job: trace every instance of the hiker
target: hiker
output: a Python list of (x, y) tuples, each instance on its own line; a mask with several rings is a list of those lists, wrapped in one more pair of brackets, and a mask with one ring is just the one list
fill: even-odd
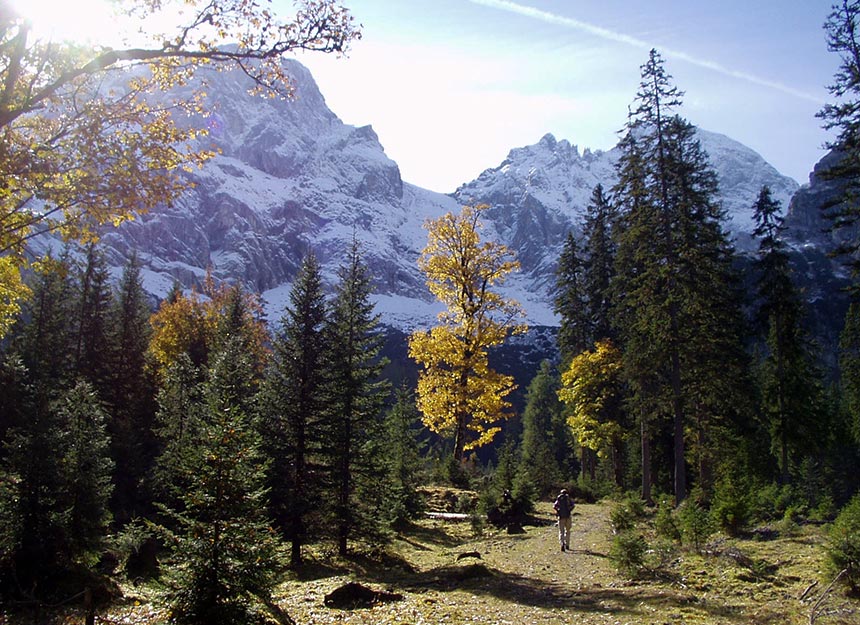
[(571, 515), (574, 505), (573, 500), (570, 498), (566, 489), (562, 489), (554, 502), (553, 507), (558, 518), (559, 539), (561, 544), (561, 552), (569, 551), (570, 547)]

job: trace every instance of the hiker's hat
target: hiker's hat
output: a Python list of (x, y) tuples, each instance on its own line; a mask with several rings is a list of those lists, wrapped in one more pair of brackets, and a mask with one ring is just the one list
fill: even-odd
[(567, 495), (568, 493), (566, 489), (562, 489), (559, 494), (562, 495)]

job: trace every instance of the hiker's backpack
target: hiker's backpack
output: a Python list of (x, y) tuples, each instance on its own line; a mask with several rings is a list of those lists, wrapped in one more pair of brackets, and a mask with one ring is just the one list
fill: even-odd
[(554, 507), (559, 517), (565, 517), (570, 516), (572, 510), (574, 506), (573, 502), (570, 497), (565, 495), (566, 496), (559, 496), (556, 500)]

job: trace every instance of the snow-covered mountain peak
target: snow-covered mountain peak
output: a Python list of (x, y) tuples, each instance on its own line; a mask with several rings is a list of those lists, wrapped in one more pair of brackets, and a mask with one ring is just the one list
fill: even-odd
[[(191, 178), (196, 185), (177, 201), (105, 235), (111, 261), (120, 266), (134, 248), (143, 262), (147, 288), (156, 296), (164, 296), (175, 279), (187, 287), (199, 285), (209, 267), (216, 279), (239, 280), (268, 299), (270, 319), (279, 318), (301, 259), (311, 248), (320, 260), (326, 281), (331, 285), (353, 239), (358, 239), (374, 278), (376, 306), (386, 322), (404, 328), (429, 325), (438, 311), (417, 268), (417, 257), (428, 241), (424, 223), (464, 204), (489, 203), (485, 233), (514, 250), (523, 268), (505, 284), (506, 293), (524, 303), (531, 324), (554, 324), (550, 297), (555, 264), (568, 231), (580, 229), (582, 217), (594, 186), (600, 182), (608, 191), (614, 183), (617, 151), (591, 151), (546, 133), (536, 144), (511, 149), (506, 159), (448, 197), (403, 182), (399, 168), (386, 154), (372, 126), (347, 126), (328, 108), (309, 71), (296, 61), (285, 61), (294, 80), (295, 98), (286, 101), (249, 96), (247, 77), (239, 72), (212, 72), (207, 78), (209, 139), (222, 152)], [(721, 135), (700, 131), (699, 135), (720, 178), (722, 201), (733, 217), (732, 227), (739, 239), (749, 232), (751, 207), (762, 184), (770, 184), (776, 198), (786, 203), (798, 185), (772, 168), (753, 151)]]

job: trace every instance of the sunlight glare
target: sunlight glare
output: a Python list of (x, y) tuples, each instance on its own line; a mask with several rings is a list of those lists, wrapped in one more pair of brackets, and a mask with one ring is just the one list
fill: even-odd
[(37, 37), (57, 41), (71, 41), (77, 43), (111, 45), (119, 41), (121, 18), (117, 16), (113, 4), (107, 0), (10, 0), (14, 10), (31, 21), (34, 33)]

